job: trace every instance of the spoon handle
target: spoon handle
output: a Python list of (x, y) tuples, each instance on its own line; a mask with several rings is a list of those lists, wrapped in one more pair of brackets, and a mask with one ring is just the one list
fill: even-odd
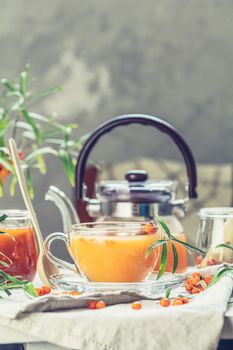
[(34, 227), (38, 242), (40, 251), (42, 252), (44, 251), (43, 238), (39, 225), (36, 214), (33, 207), (29, 194), (26, 183), (25, 177), (20, 163), (20, 159), (19, 159), (17, 146), (15, 141), (12, 137), (9, 140), (9, 148), (13, 164), (14, 165), (18, 181), (22, 196), (26, 207), (30, 216), (32, 223)]

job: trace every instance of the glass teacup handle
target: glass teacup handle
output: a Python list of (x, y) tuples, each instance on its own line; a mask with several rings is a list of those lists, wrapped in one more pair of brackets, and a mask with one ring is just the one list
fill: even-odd
[[(56, 232), (47, 236), (44, 242), (45, 251), (50, 261), (54, 263), (59, 267), (64, 268), (76, 273), (80, 273), (79, 272), (75, 265), (62, 260), (55, 256), (53, 254), (51, 251), (51, 245), (53, 241), (57, 240), (61, 240), (65, 242), (67, 247), (69, 247), (69, 238), (67, 234), (60, 232)], [(71, 255), (71, 252), (67, 249), (70, 255)]]

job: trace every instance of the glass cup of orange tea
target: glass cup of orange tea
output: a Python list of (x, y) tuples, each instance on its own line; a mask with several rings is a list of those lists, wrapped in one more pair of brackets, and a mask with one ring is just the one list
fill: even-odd
[(0, 270), (1, 270), (13, 276), (17, 276), (21, 279), (32, 281), (35, 275), (36, 271), (38, 256), (38, 251), (33, 228), (27, 211), (21, 210), (0, 210), (0, 216), (6, 214), (7, 216), (5, 220), (0, 223)]
[[(149, 234), (143, 231), (145, 224), (134, 222), (95, 222), (93, 223), (86, 223), (78, 224), (71, 226), (70, 234), (60, 233), (53, 233), (46, 238), (45, 244), (45, 248), (49, 258), (59, 266), (79, 273), (87, 280), (91, 282), (141, 282), (147, 279), (152, 273), (158, 258), (159, 250), (154, 248), (148, 256), (145, 256), (150, 246), (156, 242), (161, 236), (155, 231)], [(60, 239), (66, 242), (67, 248), (75, 264), (75, 266), (55, 257), (51, 252), (51, 244), (55, 239)]]

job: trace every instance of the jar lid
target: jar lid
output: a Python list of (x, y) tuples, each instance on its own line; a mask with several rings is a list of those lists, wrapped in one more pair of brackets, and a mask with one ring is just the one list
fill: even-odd
[(209, 207), (205, 208), (202, 208), (199, 210), (198, 215), (202, 218), (224, 218), (233, 217), (233, 207)]
[(125, 181), (101, 181), (98, 185), (97, 192), (97, 196), (101, 201), (122, 202), (145, 203), (169, 203), (175, 199), (176, 191), (176, 182), (171, 180), (148, 180), (148, 176), (146, 171), (142, 170), (132, 170), (127, 172), (125, 176)]

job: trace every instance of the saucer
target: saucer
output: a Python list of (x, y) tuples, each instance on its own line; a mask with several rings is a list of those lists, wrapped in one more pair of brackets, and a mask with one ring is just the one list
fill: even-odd
[(63, 272), (51, 275), (50, 280), (53, 286), (62, 290), (67, 291), (92, 292), (99, 292), (122, 291), (131, 291), (149, 294), (154, 294), (166, 292), (167, 289), (171, 287), (174, 288), (179, 286), (184, 280), (184, 276), (180, 274), (176, 274), (166, 273), (158, 280), (156, 280), (157, 275), (153, 274), (146, 280), (142, 282), (113, 283), (99, 282), (94, 282), (88, 281), (79, 274), (70, 272)]

